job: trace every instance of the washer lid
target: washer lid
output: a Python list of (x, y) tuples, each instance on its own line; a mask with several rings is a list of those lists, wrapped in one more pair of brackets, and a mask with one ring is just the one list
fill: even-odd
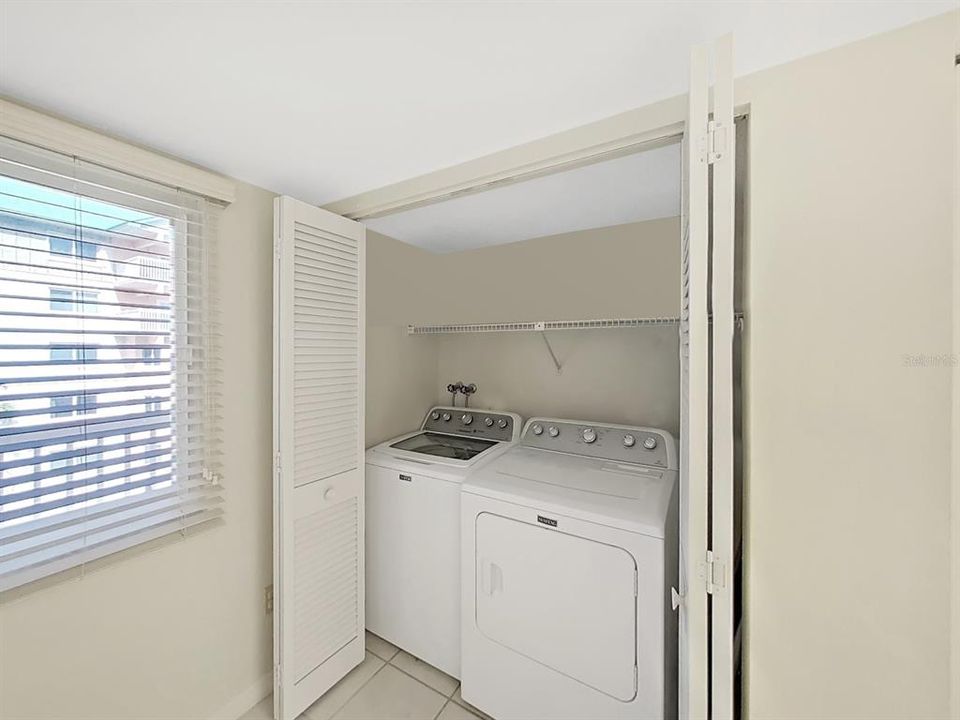
[(510, 442), (495, 442), (492, 446), (468, 459), (461, 459), (417, 452), (396, 447), (402, 441), (424, 435), (423, 431), (415, 431), (384, 442), (367, 449), (365, 456), (365, 463), (407, 473), (424, 475), (453, 482), (460, 483), (479, 467), (498, 456), (515, 444)]
[(391, 443), (388, 447), (431, 456), (459, 460), (469, 460), (497, 445), (498, 441), (426, 431)]
[(463, 484), (463, 491), (470, 493), (544, 509), (585, 520), (657, 537), (663, 537), (676, 484), (676, 472), (639, 465), (583, 457), (519, 446), (515, 446), (477, 471)]

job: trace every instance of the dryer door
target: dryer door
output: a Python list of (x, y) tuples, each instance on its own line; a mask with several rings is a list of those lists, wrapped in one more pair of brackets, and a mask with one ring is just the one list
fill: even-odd
[(476, 620), (478, 629), (490, 639), (552, 669), (619, 700), (631, 701), (636, 693), (636, 566), (632, 556), (620, 548), (484, 512), (476, 519)]

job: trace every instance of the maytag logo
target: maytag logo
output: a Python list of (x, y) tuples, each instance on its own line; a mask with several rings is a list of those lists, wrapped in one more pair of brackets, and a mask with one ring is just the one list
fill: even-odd
[(399, 479), (402, 481), (408, 482), (412, 482), (412, 476), (404, 474), (399, 474)]
[(558, 523), (557, 520), (538, 515), (536, 520), (540, 523), (553, 527), (557, 527)]

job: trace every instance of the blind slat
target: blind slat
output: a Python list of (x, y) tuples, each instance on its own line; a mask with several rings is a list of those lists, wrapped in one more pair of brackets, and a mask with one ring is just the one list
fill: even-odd
[(84, 384), (82, 390), (74, 387), (50, 389), (45, 391), (26, 393), (6, 393), (2, 396), (5, 401), (60, 397), (81, 394), (92, 395), (160, 390), (170, 389), (172, 385), (168, 382), (142, 385), (102, 386), (91, 386)]
[[(169, 416), (170, 410), (155, 410), (136, 413), (130, 413), (123, 415), (105, 415), (101, 416), (82, 414), (70, 420), (48, 423), (0, 428), (0, 438), (14, 438), (36, 433), (53, 433), (65, 430), (71, 430), (78, 427), (99, 429), (96, 426), (121, 423), (116, 429), (126, 433), (130, 432), (130, 428), (139, 426), (136, 421)], [(0, 448), (3, 448), (3, 440), (0, 440)], [(51, 439), (57, 436), (50, 434)]]
[[(119, 471), (83, 478), (44, 485), (36, 484), (34, 488), (7, 493), (4, 497), (5, 504), (14, 504), (26, 499), (38, 498), (89, 487), (94, 487), (135, 474), (162, 472), (170, 468), (170, 462), (166, 461), (128, 468)], [(73, 496), (81, 501), (87, 499), (87, 494)], [(39, 504), (31, 509), (35, 510), (43, 505)], [(87, 472), (86, 468), (74, 473)], [(50, 477), (58, 477), (53, 472)]]
[[(98, 243), (91, 239), (89, 230), (85, 237), (78, 236), (68, 225), (61, 232), (52, 227), (45, 229), (41, 232), (39, 228), (28, 229), (29, 223), (25, 220), (18, 223), (3, 219), (5, 215), (0, 211), (0, 232), (14, 233), (18, 235), (33, 237), (39, 241), (49, 243), (50, 240), (61, 240), (67, 243), (81, 242), (85, 245), (97, 245), (108, 248), (119, 248), (123, 245), (108, 243)], [(162, 252), (142, 246), (137, 249), (137, 254), (148, 255), (169, 260), (170, 256), (169, 250)], [(114, 230), (110, 234), (143, 240), (141, 236), (128, 234)], [(161, 241), (155, 241), (148, 243), (151, 247), (166, 244)], [(43, 248), (34, 246), (34, 250), (43, 251)]]
[(0, 382), (7, 384), (40, 383), (68, 381), (78, 379), (91, 380), (114, 379), (121, 379), (135, 377), (146, 377), (169, 376), (170, 372), (129, 372), (127, 373), (112, 373), (86, 374), (82, 376), (70, 376), (70, 375), (26, 377), (10, 377), (0, 378)]
[(171, 420), (167, 419), (160, 422), (146, 423), (140, 423), (122, 428), (111, 428), (99, 430), (90, 430), (82, 429), (79, 433), (67, 434), (62, 433), (46, 437), (36, 438), (14, 442), (0, 442), (0, 452), (5, 453), (17, 452), (25, 450), (35, 450), (47, 447), (51, 445), (60, 445), (99, 439), (129, 435), (156, 430), (169, 430), (171, 426)]
[[(143, 405), (149, 402), (166, 402), (170, 400), (169, 396), (159, 396), (151, 395), (148, 400), (143, 397), (139, 397), (131, 399), (106, 402), (82, 402), (78, 405), (86, 411), (94, 413), (98, 410), (109, 408)], [(50, 407), (43, 407), (21, 410), (0, 411), (0, 421), (7, 418), (14, 418), (50, 414)], [(75, 396), (84, 398), (95, 397), (95, 393), (89, 392), (82, 392)]]
[[(118, 495), (153, 485), (157, 485), (170, 481), (172, 474), (168, 471), (144, 479), (128, 481), (119, 486), (104, 488), (80, 495), (69, 496), (51, 500), (43, 499), (27, 507), (16, 508), (9, 510), (0, 510), (0, 523), (28, 515), (36, 515), (47, 511), (82, 503), (113, 495)], [(136, 474), (135, 470), (132, 474)]]
[[(62, 468), (45, 470), (0, 480), (0, 487), (13, 487), (29, 483), (33, 483), (58, 477), (65, 477), (71, 475), (114, 466), (134, 463), (150, 458), (171, 455), (173, 449), (168, 441), (164, 447), (144, 450), (140, 452), (97, 461), (89, 461), (86, 457), (101, 455), (108, 452), (116, 452), (117, 449), (100, 446), (85, 448), (85, 452), (76, 458), (83, 458), (83, 462), (75, 465), (68, 465)], [(97, 475), (97, 482), (105, 482), (105, 477)], [(5, 502), (11, 502), (10, 495), (4, 496)], [(46, 488), (39, 488), (38, 492), (47, 492)], [(141, 443), (138, 447), (155, 443)]]
[[(14, 294), (0, 294), (0, 300), (13, 300), (31, 302), (40, 302), (48, 304), (52, 302), (57, 302), (86, 307), (111, 307), (134, 308), (169, 311), (172, 307), (168, 304), (158, 303), (154, 304), (113, 302), (86, 298), (79, 294), (74, 298), (67, 300), (53, 299), (49, 295), (45, 296)], [(95, 288), (81, 288), (82, 292), (92, 293), (98, 290)], [(55, 289), (60, 290), (59, 286)]]

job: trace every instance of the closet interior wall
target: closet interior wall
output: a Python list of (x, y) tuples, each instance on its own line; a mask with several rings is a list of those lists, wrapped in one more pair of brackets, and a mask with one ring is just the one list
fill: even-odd
[(406, 336), (407, 324), (470, 323), (679, 315), (679, 218), (674, 217), (551, 236), (450, 254), (433, 254), (372, 232), (368, 244), (368, 300), (367, 440), (368, 446), (414, 427), (429, 404), (450, 401), (444, 386), (455, 380), (478, 383), (479, 391), (471, 401), (475, 406), (515, 410), (525, 417), (536, 414), (659, 426), (677, 434), (679, 423), (678, 329), (675, 325), (614, 330), (556, 331), (548, 335), (563, 369), (559, 374), (539, 333), (523, 332)]
[(438, 385), (437, 338), (408, 336), (406, 328), (411, 319), (429, 315), (431, 306), (440, 302), (440, 298), (435, 292), (433, 269), (435, 256), (426, 251), (367, 229), (366, 338), (366, 391), (365, 402), (366, 430), (365, 443), (369, 447), (409, 431), (419, 425), (427, 408), (434, 403)]

